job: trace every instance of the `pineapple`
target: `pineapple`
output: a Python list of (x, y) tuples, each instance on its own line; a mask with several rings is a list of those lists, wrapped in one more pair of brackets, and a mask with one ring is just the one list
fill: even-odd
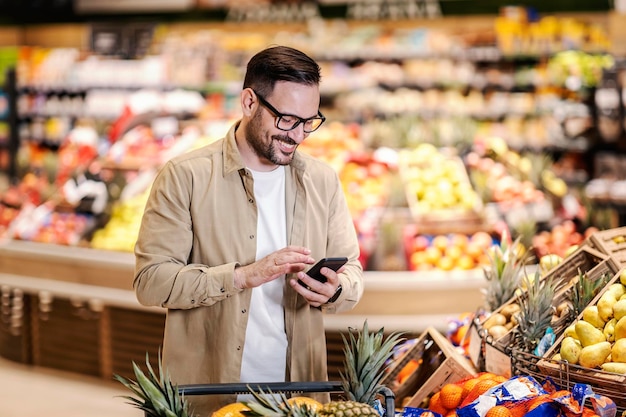
[(400, 333), (393, 333), (384, 341), (383, 334), (383, 327), (373, 334), (369, 332), (366, 320), (362, 331), (358, 332), (358, 337), (355, 336), (355, 332), (351, 330), (349, 334), (349, 341), (343, 334), (345, 360), (344, 361), (344, 372), (340, 372), (345, 399), (341, 401), (332, 401), (325, 405), (319, 412), (321, 416), (380, 416), (374, 407), (376, 403), (376, 396), (382, 388), (381, 381), (385, 374), (386, 369), (385, 365), (392, 356), (394, 347), (402, 341)]
[(556, 290), (557, 284), (554, 280), (548, 279), (540, 280), (540, 272), (537, 272), (532, 280), (529, 276), (524, 276), (524, 283), (527, 289), (526, 293), (520, 297), (520, 310), (517, 314), (518, 328), (516, 332), (518, 345), (527, 353), (532, 353), (546, 333), (551, 324), (555, 309), (552, 305), (553, 300)]
[(250, 416), (289, 417), (353, 417), (364, 416), (381, 417), (375, 407), (377, 395), (382, 388), (381, 382), (386, 370), (385, 365), (392, 356), (394, 347), (401, 342), (401, 333), (394, 333), (384, 340), (382, 328), (374, 333), (370, 333), (366, 320), (362, 331), (358, 332), (358, 338), (351, 329), (349, 339), (343, 336), (345, 358), (344, 362), (345, 370), (341, 374), (344, 399), (330, 402), (317, 409), (306, 404), (289, 404), (283, 395), (278, 399), (264, 393), (258, 394), (252, 393), (259, 403), (245, 403), (252, 411), (244, 413)]
[(598, 292), (602, 288), (607, 284), (611, 277), (608, 273), (604, 273), (599, 279), (595, 280), (589, 279), (585, 273), (579, 270), (576, 282), (573, 286), (572, 296), (573, 316), (577, 316), (582, 313), (583, 309), (588, 305)]
[(189, 405), (180, 393), (177, 386), (172, 384), (168, 372), (163, 370), (161, 363), (161, 358), (159, 352), (159, 376), (156, 375), (149, 361), (148, 354), (146, 354), (146, 365), (149, 372), (147, 376), (134, 361), (133, 366), (136, 381), (128, 379), (119, 375), (113, 377), (134, 393), (136, 397), (129, 396), (123, 397), (129, 400), (132, 405), (144, 411), (146, 417), (192, 417), (189, 411)]
[(305, 402), (289, 401), (283, 392), (278, 394), (266, 393), (262, 390), (258, 392), (250, 390), (257, 402), (247, 402), (245, 403), (249, 410), (242, 411), (243, 415), (250, 416), (281, 417), (319, 417), (317, 411), (318, 407), (310, 403)]
[(520, 243), (521, 237), (520, 235), (511, 245), (507, 245), (505, 236), (503, 236), (502, 243), (498, 246), (493, 245), (492, 250), (488, 251), (488, 256), (490, 260), (490, 265), (483, 268), (484, 275), (488, 283), (485, 292), (485, 299), (489, 311), (494, 311), (515, 295), (516, 292), (520, 286), (522, 278), (522, 270), (525, 265), (529, 252), (523, 251)]

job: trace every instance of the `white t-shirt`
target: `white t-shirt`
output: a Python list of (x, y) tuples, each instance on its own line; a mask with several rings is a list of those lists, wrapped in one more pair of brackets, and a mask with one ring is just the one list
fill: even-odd
[[(285, 382), (287, 342), (284, 319), (283, 295), (285, 279), (282, 277), (253, 289), (243, 354), (242, 370), (240, 378), (241, 382)], [(272, 252), (286, 246), (285, 185), (285, 170), (283, 165), (270, 172), (259, 172), (251, 170), (254, 178), (254, 192), (258, 207), (257, 246), (256, 260), (260, 259)]]

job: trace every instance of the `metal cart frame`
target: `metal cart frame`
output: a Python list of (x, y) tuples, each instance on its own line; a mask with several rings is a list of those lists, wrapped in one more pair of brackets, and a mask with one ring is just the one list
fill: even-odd
[[(212, 384), (199, 384), (181, 385), (177, 388), (182, 395), (205, 395), (228, 394), (248, 394), (252, 389), (256, 392), (288, 393), (339, 392), (343, 392), (342, 382), (338, 381), (314, 381), (310, 382), (283, 382), (261, 383), (234, 383)], [(385, 415), (382, 417), (393, 417), (395, 414), (395, 395), (392, 390), (384, 386), (378, 391), (384, 398)]]

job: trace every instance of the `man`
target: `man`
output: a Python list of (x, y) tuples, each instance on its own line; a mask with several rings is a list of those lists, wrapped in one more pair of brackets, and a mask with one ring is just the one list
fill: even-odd
[[(134, 287), (140, 304), (167, 308), (162, 361), (176, 384), (243, 382), (322, 381), (327, 379), (323, 312), (338, 312), (352, 309), (362, 296), (363, 288), (358, 241), (337, 174), (327, 165), (297, 151), (297, 146), (325, 121), (319, 107), (320, 68), (317, 63), (298, 50), (277, 45), (259, 52), (249, 61), (240, 98), (242, 117), (222, 140), (173, 159), (165, 165), (155, 180), (145, 210), (135, 250), (136, 268)], [(336, 273), (328, 268), (321, 269), (328, 281), (320, 283), (303, 272), (322, 257), (348, 257), (348, 263)], [(233, 396), (188, 396), (196, 413), (206, 415), (221, 406), (236, 400)], [(321, 402), (328, 399), (327, 393), (316, 396)]]

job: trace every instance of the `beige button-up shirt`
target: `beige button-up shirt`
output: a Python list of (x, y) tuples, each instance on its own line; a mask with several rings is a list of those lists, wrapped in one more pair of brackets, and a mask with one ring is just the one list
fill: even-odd
[[(254, 263), (256, 251), (257, 209), (253, 191), (253, 177), (244, 165), (235, 143), (235, 123), (224, 139), (177, 157), (167, 162), (154, 181), (146, 207), (135, 249), (136, 263), (134, 286), (138, 300), (142, 305), (163, 307), (167, 309), (163, 346), (163, 363), (176, 384), (193, 384), (238, 382), (252, 290), (239, 290), (234, 287), (233, 274), (236, 266)], [(323, 381), (327, 379), (326, 347), (323, 319), (324, 312), (340, 312), (353, 308), (362, 296), (363, 286), (358, 241), (354, 227), (337, 174), (331, 167), (305, 154), (297, 153), (286, 171), (287, 244), (308, 247), (314, 260), (332, 256), (346, 256), (349, 260), (346, 270), (340, 275), (343, 292), (337, 301), (321, 310), (312, 307), (285, 282), (284, 296), (285, 324), (289, 346), (287, 354), (287, 381)], [(194, 410), (203, 416), (223, 405), (235, 401), (235, 396), (188, 396)], [(316, 398), (326, 400), (327, 394)]]

